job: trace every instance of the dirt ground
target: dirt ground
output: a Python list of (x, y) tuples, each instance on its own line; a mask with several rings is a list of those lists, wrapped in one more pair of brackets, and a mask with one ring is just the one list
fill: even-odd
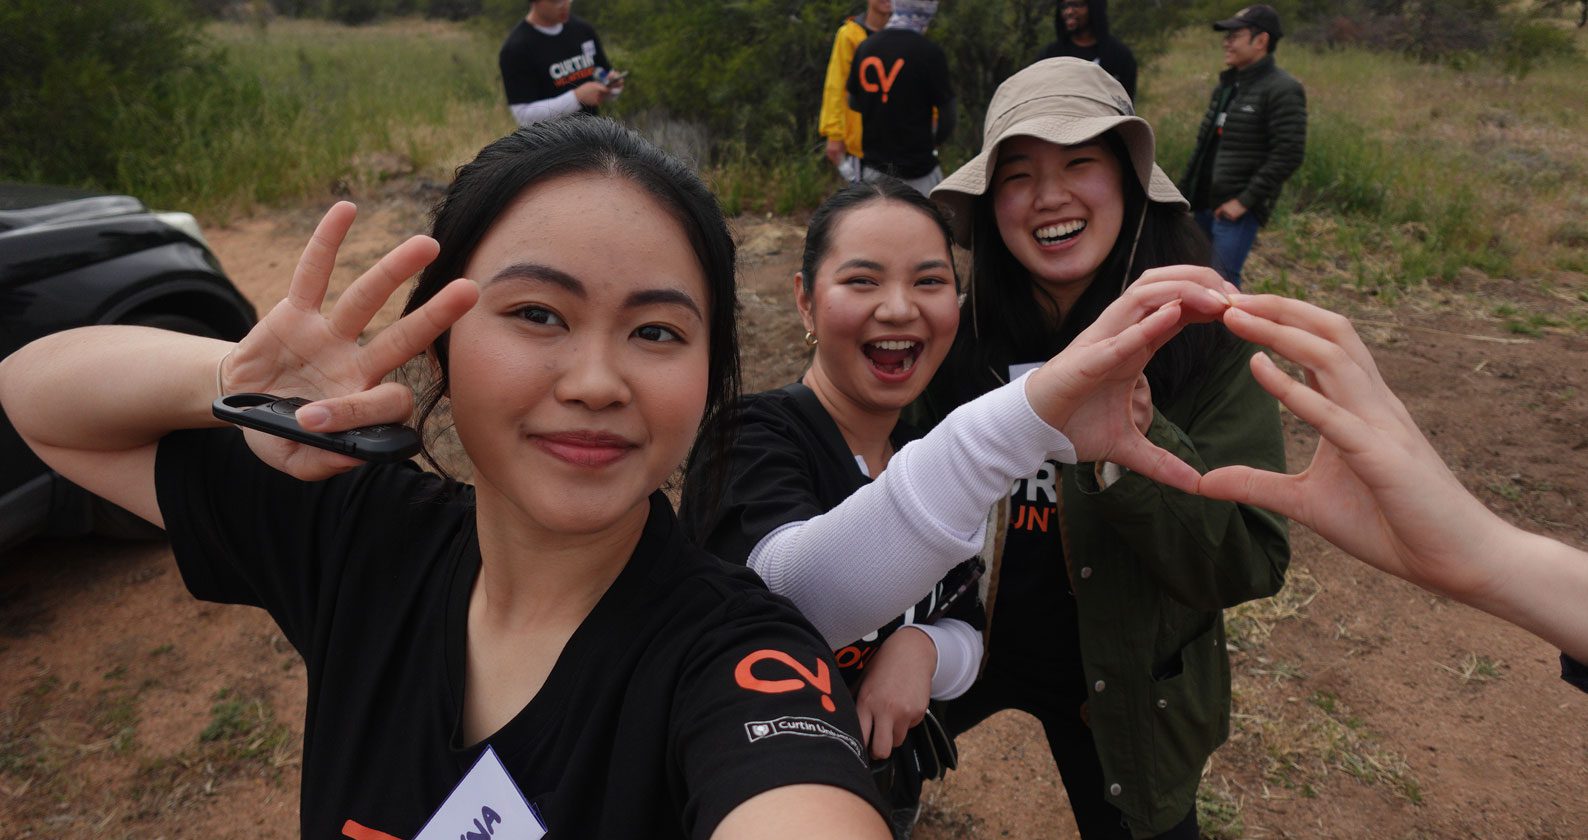
[[(1231, 611), (1236, 717), (1230, 743), (1217, 753), (1203, 779), (1203, 830), (1211, 837), (1588, 838), (1588, 698), (1559, 681), (1557, 651), (1517, 629), (1374, 572), (1297, 528), (1291, 582), (1279, 597)], [(198, 603), (186, 594), (164, 544), (40, 541), (12, 551), (0, 569), (0, 838), (83, 836), (151, 838), (294, 837), (304, 694), (303, 665), (261, 611)], [(1577, 297), (1588, 277), (1562, 274), (1550, 283), (1472, 278), (1451, 285), (1415, 288), (1392, 305), (1342, 292), (1318, 297), (1356, 316), (1385, 373), (1465, 483), (1510, 520), (1583, 546), (1588, 538), (1588, 338), (1563, 332), (1519, 339), (1491, 314), (1502, 302), (1546, 310), (1588, 306)], [(1010, 711), (963, 737), (959, 770), (930, 791), (918, 838), (1073, 838), (1063, 789), (1035, 720)], [(788, 283), (798, 257), (800, 229), (786, 219), (741, 219), (746, 388), (772, 387), (796, 377), (804, 359)], [(208, 232), (225, 269), (262, 311), (279, 299), (319, 208), (279, 211)], [(421, 230), (435, 184), (403, 181), (367, 197), (334, 287), (339, 288), (399, 238)], [(1293, 465), (1311, 453), (1312, 431), (1286, 417)], [(1250, 276), (1261, 278), (1281, 258), (1260, 246)]]

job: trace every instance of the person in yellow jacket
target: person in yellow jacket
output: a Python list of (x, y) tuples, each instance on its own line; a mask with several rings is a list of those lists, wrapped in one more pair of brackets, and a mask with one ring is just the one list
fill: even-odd
[(884, 27), (892, 13), (892, 0), (867, 0), (865, 14), (846, 18), (836, 33), (824, 83), (823, 99), (818, 128), (826, 139), (825, 154), (829, 160), (848, 181), (856, 181), (859, 174), (858, 159), (862, 157), (862, 132), (860, 115), (848, 106), (846, 85), (850, 72), (852, 60), (858, 45), (873, 33)]

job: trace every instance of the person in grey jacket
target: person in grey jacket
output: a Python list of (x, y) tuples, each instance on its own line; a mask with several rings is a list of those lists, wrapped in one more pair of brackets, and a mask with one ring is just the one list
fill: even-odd
[(1224, 32), (1225, 69), (1211, 98), (1181, 189), (1188, 196), (1198, 223), (1213, 243), (1215, 266), (1225, 278), (1239, 287), (1245, 262), (1260, 228), (1271, 215), (1282, 186), (1304, 160), (1307, 114), (1304, 88), (1294, 77), (1276, 66), (1273, 53), (1283, 32), (1277, 12), (1268, 5), (1251, 5), (1230, 18), (1213, 23), (1213, 29)]

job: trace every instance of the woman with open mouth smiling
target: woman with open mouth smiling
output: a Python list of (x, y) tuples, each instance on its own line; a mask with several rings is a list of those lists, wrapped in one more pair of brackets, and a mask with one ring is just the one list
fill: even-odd
[[(949, 730), (961, 732), (1001, 709), (1022, 709), (1041, 720), (1083, 838), (1197, 837), (1195, 795), (1205, 760), (1228, 735), (1230, 693), (1221, 609), (1278, 591), (1290, 559), (1285, 521), (1258, 508), (1194, 496), (1117, 466), (1117, 457), (1083, 458), (1079, 465), (1052, 459), (1022, 476), (993, 517), (996, 550), (988, 559), (992, 589), (986, 599), (990, 638), (981, 679), (947, 708)], [(1154, 162), (1154, 135), (1117, 82), (1093, 63), (1063, 57), (1039, 62), (1002, 83), (987, 110), (982, 151), (932, 192), (954, 215), (956, 240), (973, 251), (973, 274), (956, 345), (926, 393), (906, 415), (924, 427), (1068, 348), (1097, 326), (1116, 302), (1168, 276), (1208, 273), (1208, 250), (1180, 195)], [(1134, 384), (1127, 419), (1146, 439), (1201, 472), (1231, 464), (1283, 471), (1284, 449), (1276, 403), (1255, 381), (1246, 363), (1257, 349), (1210, 323), (1188, 327), (1161, 348)]]
[[(919, 396), (947, 353), (960, 319), (949, 228), (935, 204), (901, 181), (887, 178), (849, 186), (824, 203), (811, 217), (801, 268), (794, 276), (794, 297), (814, 356), (800, 382), (742, 399), (734, 444), (727, 455), (727, 484), (718, 492), (698, 469), (686, 482), (680, 513), (687, 529), (709, 551), (731, 561), (748, 562), (775, 590), (806, 608), (801, 589), (822, 600), (823, 579), (789, 591), (771, 568), (751, 559), (768, 537), (827, 513), (884, 472), (897, 450), (918, 435), (899, 421), (901, 411)], [(908, 594), (910, 604), (841, 639), (829, 635), (844, 682), (856, 696), (862, 735), (899, 835), (912, 825), (923, 777), (941, 774), (947, 742), (939, 726), (936, 746), (922, 725), (930, 700), (947, 700), (966, 691), (981, 653), (982, 615), (976, 583), (982, 564), (963, 550), (945, 576)]]

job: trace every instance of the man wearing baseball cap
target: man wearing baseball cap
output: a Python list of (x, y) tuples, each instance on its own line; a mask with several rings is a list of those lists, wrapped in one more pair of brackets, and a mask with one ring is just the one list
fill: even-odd
[(1197, 144), (1181, 186), (1202, 228), (1212, 240), (1216, 268), (1231, 282), (1240, 286), (1242, 268), (1260, 227), (1270, 217), (1281, 188), (1303, 161), (1307, 121), (1305, 91), (1298, 81), (1275, 65), (1273, 54), (1283, 33), (1278, 13), (1269, 5), (1251, 5), (1211, 26), (1223, 34), (1225, 66), (1200, 128)]

